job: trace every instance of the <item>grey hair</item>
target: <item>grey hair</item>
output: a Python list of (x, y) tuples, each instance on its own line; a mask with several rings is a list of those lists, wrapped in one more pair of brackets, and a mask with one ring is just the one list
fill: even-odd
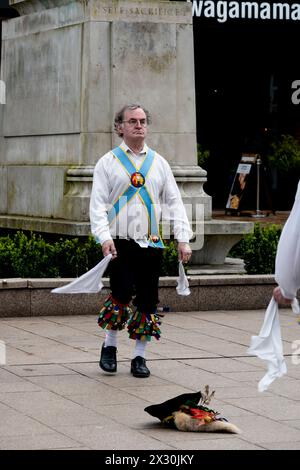
[(121, 125), (124, 120), (124, 116), (126, 111), (129, 110), (141, 109), (145, 112), (148, 126), (150, 123), (151, 125), (151, 116), (148, 110), (147, 110), (142, 106), (139, 104), (128, 104), (124, 106), (115, 114), (114, 123), (114, 128), (119, 137), (123, 137), (123, 133), (120, 127), (120, 123)]

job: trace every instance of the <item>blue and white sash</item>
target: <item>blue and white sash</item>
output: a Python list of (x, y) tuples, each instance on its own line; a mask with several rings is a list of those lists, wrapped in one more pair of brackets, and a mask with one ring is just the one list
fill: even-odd
[(155, 207), (150, 193), (146, 185), (146, 178), (154, 160), (155, 152), (150, 148), (139, 171), (121, 147), (116, 147), (112, 152), (126, 172), (130, 179), (129, 185), (126, 189), (116, 200), (108, 213), (108, 218), (110, 225), (120, 212), (129, 202), (133, 197), (138, 196), (146, 208), (148, 217), (148, 240), (149, 246), (159, 248), (165, 248), (159, 232), (159, 227), (155, 212)]

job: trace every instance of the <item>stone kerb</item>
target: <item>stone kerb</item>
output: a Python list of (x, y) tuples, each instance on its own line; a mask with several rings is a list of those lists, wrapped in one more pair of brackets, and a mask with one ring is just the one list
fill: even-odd
[[(276, 284), (273, 275), (212, 275), (192, 276), (189, 279), (191, 296), (180, 296), (176, 293), (177, 277), (164, 277), (160, 278), (159, 290), (160, 306), (168, 306), (172, 312), (202, 311), (225, 310), (242, 310), (265, 309), (271, 297), (273, 289)], [(108, 280), (104, 279), (104, 289), (98, 294), (51, 294), (52, 289), (69, 283), (72, 279), (1, 279), (0, 284), (0, 317), (60, 315), (98, 314), (100, 306), (108, 294)]]

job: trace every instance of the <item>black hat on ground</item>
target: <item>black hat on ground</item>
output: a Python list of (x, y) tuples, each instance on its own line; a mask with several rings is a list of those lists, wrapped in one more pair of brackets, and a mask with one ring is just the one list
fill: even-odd
[(189, 402), (197, 406), (203, 394), (199, 391), (200, 392), (182, 394), (178, 396), (168, 400), (162, 403), (148, 406), (143, 410), (162, 421), (166, 418), (172, 415), (172, 413), (179, 410), (180, 406), (185, 404)]

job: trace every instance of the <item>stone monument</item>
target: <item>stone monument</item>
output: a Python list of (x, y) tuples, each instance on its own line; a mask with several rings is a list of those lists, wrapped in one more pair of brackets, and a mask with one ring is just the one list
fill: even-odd
[[(90, 233), (89, 218), (89, 200), (94, 166), (98, 158), (119, 142), (112, 125), (115, 111), (127, 102), (141, 102), (154, 116), (147, 142), (168, 159), (186, 203), (191, 205), (193, 219), (204, 217), (204, 247), (195, 251), (192, 259), (195, 264), (223, 264), (228, 250), (252, 227), (252, 223), (213, 221), (211, 215), (211, 198), (202, 190), (207, 173), (197, 165), (193, 35), (192, 24), (192, 8), (190, 3), (154, 0), (10, 0), (10, 5), (17, 10), (20, 16), (3, 22), (2, 68), (0, 77), (6, 84), (6, 105), (0, 105), (0, 227), (24, 229), (81, 236)], [(203, 207), (203, 214), (196, 213), (199, 207)]]

